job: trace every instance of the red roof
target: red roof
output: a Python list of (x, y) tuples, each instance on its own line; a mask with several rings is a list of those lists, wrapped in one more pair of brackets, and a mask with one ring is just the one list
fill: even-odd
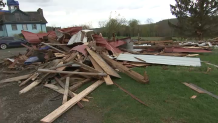
[(23, 31), (22, 29), (22, 33), (27, 41), (30, 43), (41, 43), (41, 41), (36, 33), (32, 33), (27, 31)]
[(118, 46), (113, 43), (111, 43), (111, 44), (107, 42), (104, 38), (98, 35), (93, 35), (93, 37), (95, 40), (97, 44), (98, 45), (104, 47), (106, 47), (106, 49), (112, 51), (114, 53), (121, 53), (123, 52), (114, 46)]
[(184, 52), (189, 53), (208, 53), (212, 51), (210, 51), (201, 49), (197, 49), (185, 48), (165, 48), (164, 51), (167, 52), (181, 53), (183, 52), (186, 53)]
[(51, 31), (47, 33), (34, 33), (26, 31), (23, 31), (22, 29), (22, 33), (27, 41), (30, 43), (41, 43), (40, 37), (42, 40), (43, 36), (49, 36), (47, 37), (51, 38), (55, 39), (56, 38), (56, 34), (55, 31)]
[(75, 34), (82, 30), (82, 27), (70, 27), (68, 28), (64, 28), (59, 30), (60, 32), (69, 33), (71, 35)]
[(86, 47), (87, 48), (89, 47), (85, 45), (79, 45), (77, 46), (76, 46), (69, 51), (77, 51), (81, 53), (85, 56), (87, 55)]

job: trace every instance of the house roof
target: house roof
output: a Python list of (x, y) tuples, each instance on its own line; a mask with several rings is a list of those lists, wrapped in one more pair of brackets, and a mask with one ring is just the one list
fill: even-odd
[(19, 2), (14, 0), (7, 0), (7, 5), (19, 5)]
[[(47, 22), (43, 15), (42, 14), (41, 15), (39, 11), (31, 12), (24, 12), (19, 9), (15, 10), (15, 11), (11, 13), (5, 12), (2, 14), (0, 14), (0, 23), (3, 24), (21, 24), (25, 23), (26, 24), (39, 23), (43, 23), (43, 24), (47, 23)], [(19, 13), (18, 15), (18, 19), (17, 16), (14, 15), (17, 13)]]

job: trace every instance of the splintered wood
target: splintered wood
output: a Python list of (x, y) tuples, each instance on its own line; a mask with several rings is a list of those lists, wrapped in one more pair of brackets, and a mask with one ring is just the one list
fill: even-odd
[[(55, 38), (47, 38), (48, 43), (41, 42), (41, 46), (35, 44), (31, 46), (23, 45), (30, 50), (24, 55), (20, 55), (12, 59), (6, 59), (4, 63), (12, 70), (10, 71), (3, 71), (3, 73), (7, 73), (14, 74), (19, 73), (19, 71), (14, 72), (16, 67), (27, 69), (34, 69), (26, 75), (22, 75), (15, 77), (6, 79), (0, 81), (0, 84), (5, 83), (15, 82), (19, 81), (21, 89), (20, 89), (19, 93), (24, 95), (30, 91), (36, 91), (32, 88), (39, 86), (44, 86), (43, 90), (44, 89), (50, 89), (62, 95), (63, 95), (62, 102), (61, 106), (42, 119), (41, 118), (41, 122), (51, 123), (68, 110), (73, 106), (76, 105), (81, 108), (83, 108), (81, 101), (85, 102), (89, 102), (86, 96), (94, 90), (103, 83), (105, 83), (104, 86), (116, 86), (128, 94), (133, 98), (141, 103), (145, 105), (142, 101), (132, 94), (120, 86), (113, 82), (112, 78), (121, 78), (117, 71), (122, 72), (126, 74), (137, 81), (143, 83), (148, 83), (148, 77), (145, 71), (144, 76), (128, 68), (124, 65), (136, 66), (146, 66), (151, 65), (146, 63), (128, 63), (124, 61), (125, 64), (123, 65), (119, 63), (108, 56), (107, 48), (101, 46), (97, 46), (98, 43), (95, 41), (94, 37), (91, 37), (92, 41), (82, 45), (73, 45), (68, 47), (67, 43), (70, 39), (69, 40), (70, 31), (62, 35), (59, 40), (55, 40)], [(42, 57), (46, 60), (42, 61), (31, 62), (30, 57), (35, 56), (35, 54), (37, 58)], [(84, 90), (80, 91), (81, 87), (86, 85), (84, 84), (92, 84)], [(79, 48), (73, 51), (71, 48), (76, 46)], [(113, 55), (120, 54), (114, 51)], [(113, 46), (115, 50), (115, 48), (119, 49)]]
[(101, 66), (102, 69), (108, 74), (115, 77), (120, 78), (121, 78), (119, 74), (105, 62), (100, 56), (93, 51), (88, 48), (87, 49), (87, 50), (93, 59), (97, 62), (99, 66)]
[(105, 81), (99, 80), (93, 84), (81, 92), (73, 98), (68, 101), (64, 104), (48, 115), (42, 119), (41, 118), (41, 122), (50, 123), (52, 122), (60, 116), (67, 111), (78, 102), (83, 98), (93, 91), (94, 90), (104, 82)]

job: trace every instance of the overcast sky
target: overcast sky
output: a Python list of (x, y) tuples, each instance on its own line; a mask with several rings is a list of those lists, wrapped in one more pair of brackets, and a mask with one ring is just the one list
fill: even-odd
[[(115, 12), (120, 14), (123, 17), (127, 19), (138, 19), (142, 24), (146, 22), (147, 18), (152, 18), (155, 23), (163, 19), (175, 18), (173, 17), (170, 11), (170, 4), (174, 4), (176, 0), (18, 0), (20, 5), (20, 9), (23, 11), (35, 11), (39, 8), (42, 8), (44, 12), (44, 16), (48, 22), (48, 26), (58, 26), (65, 27), (74, 25), (85, 24), (90, 24), (94, 27), (99, 27), (98, 22), (108, 19), (111, 12), (112, 12), (112, 17), (116, 15)], [(5, 1), (7, 0), (2, 0)]]

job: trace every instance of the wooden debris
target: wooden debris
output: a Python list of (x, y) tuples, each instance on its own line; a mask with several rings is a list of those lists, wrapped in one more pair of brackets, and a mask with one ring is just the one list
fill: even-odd
[(15, 74), (19, 72), (20, 71), (1, 71), (1, 73), (8, 74)]
[(8, 79), (2, 80), (1, 79), (0, 84), (5, 83), (18, 81), (23, 80), (28, 78), (33, 74), (26, 74), (28, 75), (17, 76), (19, 77), (15, 77)]
[(25, 93), (29, 91), (35, 87), (42, 82), (44, 78), (50, 74), (51, 73), (47, 73), (40, 78), (40, 79), (33, 82), (29, 85), (20, 91), (19, 94), (21, 94)]
[(34, 73), (34, 74), (24, 81), (18, 86), (21, 86), (25, 84), (31, 80), (31, 79), (37, 75), (37, 73)]
[(63, 71), (52, 70), (42, 69), (38, 69), (39, 72), (52, 73), (58, 73), (71, 74), (71, 75), (75, 74), (82, 75), (95, 76), (105, 76), (108, 74), (102, 73), (97, 73), (83, 72), (77, 72)]
[(40, 42), (43, 44), (50, 47), (51, 48), (59, 52), (64, 53), (65, 53), (65, 52), (58, 49), (50, 45), (43, 42)]
[(119, 78), (121, 78), (119, 74), (105, 62), (100, 56), (93, 51), (88, 48), (87, 49), (87, 50), (91, 56), (98, 64), (106, 73), (112, 76)]
[(193, 99), (194, 99), (198, 96), (196, 95), (194, 95), (190, 98)]
[(85, 79), (84, 81), (78, 82), (78, 83), (74, 85), (69, 88), (71, 91), (74, 91), (80, 87), (85, 83), (90, 81), (92, 79)]
[(123, 88), (116, 83), (113, 83), (123, 91), (129, 95), (134, 99), (141, 103), (142, 104), (146, 106), (149, 106), (146, 104), (138, 98)]
[(188, 83), (184, 82), (183, 84), (184, 84), (190, 88), (198, 92), (199, 93), (205, 93), (205, 92), (192, 85)]
[[(103, 72), (102, 68), (98, 65), (96, 61), (90, 56), (89, 57), (89, 58), (91, 61), (95, 69), (101, 72)], [(111, 79), (109, 75), (105, 76), (107, 77), (103, 77), (103, 78), (107, 85), (113, 85), (113, 81)]]
[(70, 78), (68, 77), (67, 76), (66, 81), (64, 93), (62, 105), (63, 104), (67, 102), (68, 92), (69, 88), (69, 84)]
[(55, 57), (65, 57), (67, 55), (60, 53), (54, 53)]
[(198, 86), (191, 83), (184, 83), (185, 85), (198, 92), (199, 93), (205, 93), (217, 99), (218, 99), (218, 96), (213, 94), (210, 92), (199, 87)]
[(136, 72), (131, 70), (132, 69), (130, 69), (115, 61), (109, 58), (109, 57), (104, 54), (100, 55), (106, 60), (106, 62), (115, 68), (119, 69), (120, 71), (126, 74), (137, 81), (141, 83), (148, 83), (149, 81), (148, 76), (146, 75), (143, 76)]
[[(65, 88), (65, 86), (64, 83), (59, 79), (55, 77), (55, 79), (59, 84), (62, 88)], [(75, 95), (77, 95), (76, 93), (72, 92), (70, 89), (68, 89), (68, 93), (73, 98)], [(89, 102), (89, 100), (88, 99), (83, 98), (82, 101), (84, 101), (84, 102)], [(81, 107), (80, 105), (82, 104), (78, 104), (79, 107)], [(79, 101), (78, 103), (80, 103)], [(83, 107), (83, 106), (82, 107)]]
[(105, 81), (99, 80), (93, 84), (81, 92), (77, 95), (61, 106), (48, 115), (42, 119), (41, 118), (41, 122), (50, 123), (57, 119), (60, 116), (68, 110), (83, 98), (93, 91), (94, 90), (104, 82)]

